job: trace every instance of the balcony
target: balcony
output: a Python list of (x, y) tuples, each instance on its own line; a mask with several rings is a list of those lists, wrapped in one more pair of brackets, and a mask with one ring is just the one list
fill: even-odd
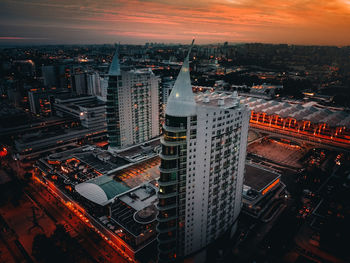
[(186, 127), (174, 127), (166, 126), (164, 123), (163, 128), (165, 130), (171, 132), (184, 132), (186, 131)]
[(162, 137), (160, 140), (161, 144), (165, 145), (166, 146), (173, 146), (182, 145), (187, 143), (187, 140), (185, 139), (177, 141), (168, 141), (166, 140)]
[(177, 215), (172, 215), (168, 217), (159, 217), (159, 215), (158, 213), (157, 220), (159, 222), (166, 222), (177, 219), (178, 218)]
[(160, 166), (159, 169), (160, 172), (166, 173), (177, 172), (178, 170), (178, 168), (177, 167), (171, 168), (164, 168)]
[(158, 192), (158, 198), (162, 199), (163, 197), (163, 199), (166, 198), (174, 197), (178, 195), (178, 192), (176, 191), (174, 192), (165, 194)]
[(167, 236), (163, 238), (162, 236), (161, 238), (159, 234), (157, 237), (157, 240), (159, 244), (164, 244), (176, 241), (176, 236), (171, 237)]
[(162, 252), (160, 253), (165, 253), (167, 254), (175, 250), (176, 250), (176, 244), (174, 241), (174, 244), (169, 243), (165, 244), (159, 244), (158, 246), (158, 250)]
[(177, 229), (177, 226), (176, 225), (172, 226), (164, 226), (160, 228), (159, 229), (159, 225), (157, 225), (156, 228), (157, 233), (165, 233), (173, 231)]
[(169, 210), (177, 207), (177, 203), (163, 205), (159, 205), (159, 202), (156, 206), (158, 210), (162, 211), (167, 210)]
[(161, 152), (160, 155), (159, 155), (161, 159), (168, 160), (173, 160), (178, 158), (179, 156), (177, 154), (171, 155), (163, 155)]
[(158, 180), (159, 187), (160, 186), (166, 186), (175, 185), (179, 182), (176, 180), (172, 180), (164, 182)]

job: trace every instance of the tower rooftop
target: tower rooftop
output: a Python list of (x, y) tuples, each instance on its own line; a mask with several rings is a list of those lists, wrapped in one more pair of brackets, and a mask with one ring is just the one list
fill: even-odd
[(167, 115), (180, 117), (183, 116), (190, 116), (195, 115), (196, 110), (196, 106), (195, 97), (193, 93), (191, 84), (189, 68), (189, 57), (194, 41), (193, 39), (192, 44), (184, 61), (168, 100), (166, 110)]
[(208, 93), (196, 93), (195, 98), (197, 106), (214, 107), (219, 107), (225, 109), (231, 108), (234, 107), (238, 107), (241, 105), (237, 93), (233, 92), (219, 91), (214, 91), (216, 92)]
[(111, 64), (109, 70), (108, 75), (111, 76), (119, 76), (120, 74), (120, 68), (119, 57), (118, 50), (116, 50), (114, 54), (114, 56)]

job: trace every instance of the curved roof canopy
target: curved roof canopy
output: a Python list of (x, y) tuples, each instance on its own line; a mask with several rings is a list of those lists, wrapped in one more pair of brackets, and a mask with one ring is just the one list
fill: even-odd
[(75, 186), (75, 190), (82, 196), (90, 201), (103, 206), (107, 204), (117, 196), (131, 189), (121, 182), (117, 182), (111, 177), (106, 175), (102, 175), (102, 176), (95, 178), (83, 183), (81, 183)]
[(82, 183), (75, 186), (75, 189), (80, 195), (89, 200), (100, 205), (102, 205), (108, 202), (108, 199), (106, 194), (103, 189), (99, 186), (95, 184), (91, 183)]
[(240, 97), (241, 104), (246, 104), (249, 108), (255, 112), (264, 112), (269, 115), (278, 115), (283, 118), (291, 117), (301, 121), (309, 121), (313, 123), (325, 123), (332, 127), (337, 127), (344, 126), (348, 128), (350, 127), (350, 115), (347, 111), (331, 110), (331, 109), (312, 106), (305, 106), (301, 104), (293, 104), (285, 102), (270, 101), (258, 99), (251, 97)]

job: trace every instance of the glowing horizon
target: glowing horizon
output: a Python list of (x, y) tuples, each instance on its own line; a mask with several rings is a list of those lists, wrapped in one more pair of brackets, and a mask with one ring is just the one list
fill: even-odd
[(96, 44), (120, 42), (124, 44), (143, 44), (147, 42), (178, 43), (187, 43), (195, 36), (198, 44), (206, 44), (222, 42), (240, 43), (244, 42), (279, 43), (309, 45), (332, 45), (341, 46), (350, 45), (350, 0), (336, 0), (332, 1), (320, 0), (303, 1), (299, 0), (262, 0), (258, 1), (248, 0), (198, 0), (190, 2), (182, 0), (178, 1), (163, 0), (120, 0), (116, 1), (108, 0), (103, 1), (83, 0), (72, 1), (64, 0), (3, 0), (0, 4), (0, 44), (9, 42), (16, 43), (69, 44)]

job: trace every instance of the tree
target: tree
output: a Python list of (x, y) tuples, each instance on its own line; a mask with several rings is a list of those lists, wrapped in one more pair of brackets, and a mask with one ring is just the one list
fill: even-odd
[(32, 255), (40, 262), (58, 262), (53, 260), (57, 259), (56, 255), (58, 254), (53, 243), (52, 242), (50, 238), (49, 238), (44, 234), (39, 234), (34, 237), (32, 248)]
[(77, 241), (69, 235), (64, 226), (59, 224), (56, 228), (53, 234), (49, 237), (43, 234), (39, 234), (34, 237), (32, 249), (32, 254), (39, 262), (48, 263), (62, 263), (60, 262), (70, 263), (77, 262), (81, 254), (81, 250), (79, 245)]

